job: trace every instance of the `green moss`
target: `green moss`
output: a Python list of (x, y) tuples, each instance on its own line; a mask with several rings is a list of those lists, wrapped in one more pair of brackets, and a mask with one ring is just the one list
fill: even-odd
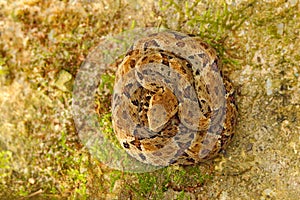
[(1, 181), (4, 181), (6, 177), (9, 177), (11, 172), (11, 166), (12, 152), (10, 151), (1, 151), (0, 154), (0, 177)]
[[(212, 178), (212, 176), (207, 174), (203, 174), (198, 166), (189, 166), (185, 167), (175, 166), (171, 166), (156, 171), (154, 172), (131, 175), (128, 179), (124, 178), (126, 181), (125, 185), (127, 190), (123, 190), (123, 194), (132, 195), (138, 199), (158, 199), (163, 198), (164, 193), (169, 190), (179, 191), (178, 199), (184, 199), (190, 197), (185, 192), (189, 191), (193, 188), (199, 187)], [(129, 176), (128, 173), (125, 177)]]
[[(169, 0), (167, 1), (160, 1), (160, 14), (164, 20), (162, 26), (180, 31), (187, 32), (199, 36), (217, 50), (219, 58), (221, 56), (223, 64), (230, 64), (236, 68), (239, 64), (239, 60), (231, 56), (232, 44), (228, 40), (229, 36), (240, 28), (246, 20), (252, 16), (253, 8), (256, 0), (247, 2), (245, 6), (239, 7), (234, 7), (232, 6), (229, 8), (225, 1), (217, 2), (212, 1), (208, 2), (204, 6), (201, 1), (195, 1), (192, 3), (184, 2), (186, 3), (177, 3), (173, 0)], [(180, 16), (175, 21), (173, 17), (168, 17), (176, 15)], [(175, 24), (175, 26), (170, 26), (170, 24)], [(169, 11), (165, 13), (166, 9)]]
[[(110, 107), (111, 109), (111, 97), (113, 93), (113, 88), (115, 77), (111, 72), (106, 73), (108, 74), (102, 74), (100, 78), (100, 83), (98, 87), (98, 89), (95, 100), (96, 106), (97, 104), (96, 110), (98, 114), (99, 123), (101, 131), (103, 134), (105, 138), (107, 143), (113, 143), (115, 147), (122, 148), (119, 143), (114, 134), (112, 126), (111, 112)], [(110, 152), (107, 152), (107, 156), (109, 156)]]

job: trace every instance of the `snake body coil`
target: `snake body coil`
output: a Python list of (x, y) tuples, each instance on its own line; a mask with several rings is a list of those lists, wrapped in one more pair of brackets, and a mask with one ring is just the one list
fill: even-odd
[(119, 65), (116, 76), (112, 106), (113, 127), (117, 138), (128, 153), (139, 161), (156, 166), (165, 166), (175, 163), (188, 165), (200, 162), (213, 157), (228, 144), (233, 134), (233, 129), (237, 112), (234, 104), (233, 91), (231, 84), (226, 78), (222, 77), (219, 68), (220, 62), (212, 48), (197, 37), (192, 37), (173, 31), (167, 31), (150, 35), (135, 42)]

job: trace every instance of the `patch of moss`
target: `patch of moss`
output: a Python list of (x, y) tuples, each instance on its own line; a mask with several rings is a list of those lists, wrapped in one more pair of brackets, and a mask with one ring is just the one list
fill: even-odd
[(163, 198), (165, 192), (169, 190), (181, 192), (177, 199), (182, 199), (186, 198), (185, 192), (193, 192), (203, 185), (207, 181), (209, 181), (213, 176), (208, 174), (203, 174), (198, 166), (188, 166), (184, 167), (180, 166), (170, 166), (165, 168), (158, 170), (154, 172), (133, 174), (132, 175), (128, 174), (125, 177), (126, 182), (124, 184), (125, 188), (122, 192), (122, 198), (126, 197), (131, 196), (136, 199), (159, 199)]

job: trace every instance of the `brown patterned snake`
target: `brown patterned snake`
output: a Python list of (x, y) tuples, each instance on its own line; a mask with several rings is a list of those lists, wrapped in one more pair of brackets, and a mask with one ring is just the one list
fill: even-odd
[(213, 157), (219, 152), (226, 147), (232, 136), (237, 112), (234, 104), (233, 91), (231, 84), (221, 74), (219, 70), (220, 62), (212, 48), (197, 37), (193, 37), (173, 31), (165, 31), (147, 36), (136, 41), (119, 65), (116, 76), (112, 106), (113, 127), (117, 138), (128, 153), (139, 161), (156, 166), (165, 166), (176, 163), (187, 165), (197, 163)]

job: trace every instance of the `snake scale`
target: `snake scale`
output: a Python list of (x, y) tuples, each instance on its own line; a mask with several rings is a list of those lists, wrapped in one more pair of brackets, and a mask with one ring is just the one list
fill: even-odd
[(235, 105), (233, 87), (227, 78), (223, 76), (219, 69), (221, 64), (214, 49), (204, 42), (198, 37), (194, 37), (173, 31), (166, 31), (152, 34), (136, 40), (119, 64), (116, 75), (112, 105), (112, 117), (115, 134), (121, 145), (131, 156), (144, 163), (159, 166), (165, 166), (176, 163), (186, 165), (202, 162), (215, 156), (226, 147), (233, 135), (233, 129), (236, 122), (237, 109)]

